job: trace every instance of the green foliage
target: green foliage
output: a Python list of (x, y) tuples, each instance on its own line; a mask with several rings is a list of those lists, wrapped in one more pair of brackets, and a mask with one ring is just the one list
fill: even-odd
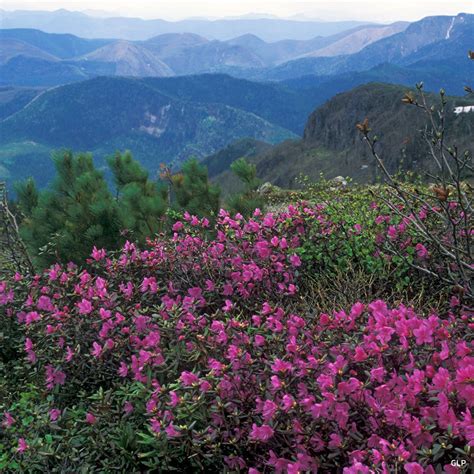
[(256, 166), (247, 162), (245, 158), (241, 158), (232, 163), (231, 168), (232, 172), (245, 184), (246, 190), (249, 192), (257, 189), (257, 188), (261, 181), (256, 177), (257, 173)]
[[(313, 182), (302, 176), (298, 181), (303, 187), (300, 198), (307, 199), (311, 202), (320, 203), (325, 215), (324, 220), (316, 219), (311, 231), (315, 236), (305, 242), (298, 252), (303, 261), (317, 273), (330, 279), (340, 274), (344, 275), (350, 272), (362, 272), (367, 280), (386, 288), (396, 287), (401, 292), (414, 282), (408, 278), (409, 266), (403, 261), (381, 259), (378, 252), (377, 237), (380, 232), (380, 226), (376, 224), (376, 216), (390, 212), (380, 198), (375, 203), (374, 193), (377, 189), (385, 198), (388, 191), (382, 186), (360, 186), (340, 187), (320, 174), (319, 180)], [(337, 232), (325, 233), (324, 229), (328, 226), (335, 228)]]
[(94, 246), (116, 248), (120, 227), (117, 204), (112, 197), (102, 173), (94, 168), (92, 156), (85, 154), (74, 155), (70, 152), (64, 152), (53, 157), (57, 173), (57, 176), (50, 190), (39, 193), (36, 206), (32, 207), (33, 185), (27, 183), (20, 186), (19, 190), (25, 190), (19, 194), (20, 207), (25, 213), (26, 217), (21, 226), (20, 232), (34, 258), (37, 265), (44, 266), (56, 260), (65, 261), (84, 259)]
[[(167, 228), (168, 223), (175, 220), (169, 211), (182, 214), (185, 210), (193, 215), (212, 217), (216, 215), (220, 204), (220, 188), (209, 182), (207, 168), (193, 159), (184, 165), (181, 173), (170, 177), (172, 200), (171, 209), (169, 191), (164, 182), (150, 180), (148, 173), (128, 152), (110, 157), (108, 163), (112, 173), (115, 186), (115, 193), (111, 192), (102, 173), (94, 167), (92, 156), (87, 154), (74, 155), (67, 151), (53, 156), (57, 176), (49, 190), (38, 191), (34, 179), (29, 179), (16, 185), (18, 196), (18, 208), (23, 218), (20, 228), (21, 234), (38, 268), (43, 268), (54, 262), (82, 261), (89, 256), (93, 247), (113, 250), (121, 246), (126, 239), (141, 243)], [(251, 173), (256, 171), (249, 169), (246, 176), (252, 186), (257, 184)], [(246, 206), (254, 206), (249, 201)]]
[(227, 206), (232, 212), (241, 214), (244, 216), (250, 216), (256, 208), (262, 208), (265, 203), (263, 198), (256, 191), (261, 181), (257, 177), (256, 165), (250, 163), (244, 158), (242, 157), (232, 163), (231, 170), (242, 183), (244, 187), (243, 192), (231, 196), (227, 201)]
[(216, 185), (210, 183), (206, 167), (200, 165), (196, 159), (192, 158), (184, 164), (180, 174), (176, 175), (172, 177), (175, 202), (175, 206), (180, 210), (189, 212), (190, 214), (202, 216), (211, 216), (216, 214), (219, 206), (220, 192), (220, 188)]
[(107, 160), (110, 168), (113, 173), (115, 185), (120, 193), (124, 187), (131, 183), (140, 183), (142, 184), (146, 182), (148, 178), (148, 172), (142, 167), (138, 161), (134, 160), (130, 152), (127, 151), (123, 154), (117, 153), (112, 157)]
[(167, 190), (163, 185), (149, 180), (148, 173), (132, 156), (128, 151), (122, 155), (118, 153), (107, 161), (113, 173), (115, 184), (117, 188), (117, 196), (119, 203), (119, 215), (122, 228), (131, 232), (134, 239), (143, 242), (161, 230), (162, 226), (161, 217), (165, 214), (167, 207)]
[(124, 231), (128, 231), (128, 237), (142, 242), (160, 230), (161, 223), (160, 219), (166, 211), (166, 191), (159, 184), (149, 181), (147, 172), (128, 154), (122, 155), (118, 154), (109, 160), (117, 188), (117, 196), (113, 196), (109, 189), (102, 173), (94, 167), (92, 156), (84, 154), (74, 156), (70, 151), (54, 155), (57, 176), (50, 190), (38, 192), (32, 179), (17, 185), (19, 208), (26, 215), (21, 227), (21, 233), (39, 268), (56, 261), (81, 261), (89, 255), (93, 247), (114, 249), (121, 245), (125, 238)]
[(35, 182), (33, 178), (28, 178), (26, 181), (16, 183), (15, 188), (18, 198), (19, 205), (19, 209), (23, 214), (28, 216), (32, 214), (34, 208), (38, 205), (39, 193)]

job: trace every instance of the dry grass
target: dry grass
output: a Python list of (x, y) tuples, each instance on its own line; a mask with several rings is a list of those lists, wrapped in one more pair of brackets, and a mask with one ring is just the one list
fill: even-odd
[(295, 311), (308, 314), (330, 313), (344, 309), (349, 309), (356, 302), (368, 303), (378, 299), (382, 299), (392, 306), (396, 306), (400, 304), (411, 307), (424, 314), (432, 312), (443, 314), (449, 306), (449, 298), (445, 290), (434, 287), (432, 283), (421, 279), (415, 282), (408, 288), (402, 291), (396, 289), (391, 281), (381, 279), (375, 275), (369, 275), (361, 269), (350, 268), (348, 271), (340, 272), (330, 275), (317, 275), (305, 274), (300, 280), (300, 292), (298, 300), (295, 304)]

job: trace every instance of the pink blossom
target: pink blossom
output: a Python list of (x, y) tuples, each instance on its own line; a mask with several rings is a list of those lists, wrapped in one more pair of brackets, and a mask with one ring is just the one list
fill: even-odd
[(177, 232), (183, 229), (184, 227), (183, 223), (181, 221), (177, 221), (172, 227), (172, 230), (175, 232)]
[(9, 412), (4, 412), (4, 419), (2, 423), (2, 426), (7, 427), (7, 428), (12, 426), (15, 422), (15, 420)]
[(264, 421), (266, 422), (272, 419), (278, 409), (278, 406), (271, 400), (266, 400), (264, 403), (262, 411)]
[(98, 261), (103, 260), (106, 256), (106, 251), (103, 249), (97, 249), (96, 246), (94, 246), (92, 251), (91, 256), (95, 261)]
[(285, 394), (282, 398), (282, 409), (285, 411), (289, 411), (294, 405), (295, 407), (295, 402), (294, 398), (290, 395), (289, 394)]
[(40, 314), (35, 311), (31, 311), (33, 312), (28, 312), (25, 319), (26, 325), (30, 325), (31, 323), (39, 321), (41, 318)]
[(272, 387), (277, 390), (281, 388), (282, 386), (281, 380), (280, 380), (278, 376), (274, 375), (270, 377)]
[(424, 245), (420, 243), (418, 243), (415, 247), (416, 253), (417, 251), (417, 255), (420, 259), (424, 259), (428, 257), (429, 256), (429, 252), (428, 251)]
[(299, 256), (295, 254), (290, 256), (290, 260), (291, 264), (295, 267), (299, 267), (301, 264), (301, 260)]
[(17, 451), (18, 453), (22, 453), (29, 449), (29, 446), (24, 438), (19, 438), (18, 441), (18, 446)]
[(342, 444), (342, 437), (335, 433), (332, 433), (330, 436), (330, 440), (328, 444), (329, 447), (333, 448), (337, 448), (341, 446)]
[(369, 467), (365, 465), (360, 462), (356, 461), (349, 467), (345, 467), (343, 470), (343, 474), (373, 474), (374, 470), (373, 472)]
[(86, 415), (86, 422), (89, 424), (93, 425), (97, 422), (97, 418), (92, 414), (88, 412)]
[(200, 382), (199, 388), (201, 392), (206, 392), (210, 391), (212, 387), (210, 383), (208, 381), (204, 380)]
[(120, 366), (118, 370), (118, 373), (120, 377), (127, 377), (128, 373), (128, 367), (126, 363), (122, 361), (120, 362)]
[(52, 366), (52, 365), (48, 364), (45, 369), (46, 377), (46, 385), (49, 390), (53, 389), (57, 385), (64, 385), (66, 378), (66, 374), (59, 369)]
[(250, 433), (250, 439), (256, 441), (268, 442), (273, 436), (274, 434), (274, 430), (268, 425), (257, 426), (255, 423), (252, 425), (252, 429)]
[(188, 371), (183, 371), (181, 374), (180, 379), (184, 386), (190, 386), (199, 381), (199, 378), (194, 374)]
[(79, 313), (82, 314), (86, 315), (91, 313), (93, 308), (93, 307), (90, 301), (86, 299), (82, 299), (81, 302), (77, 303), (77, 306), (79, 310)]
[(175, 437), (179, 437), (181, 434), (173, 425), (172, 423), (165, 428), (165, 431), (168, 437), (173, 438)]
[(168, 394), (170, 395), (170, 400), (169, 404), (173, 407), (174, 407), (180, 403), (180, 398), (176, 392), (174, 391), (172, 391)]
[(431, 327), (425, 322), (423, 322), (418, 328), (413, 331), (413, 335), (414, 334), (416, 338), (416, 342), (418, 345), (425, 344), (429, 344), (433, 342), (433, 331)]
[(404, 466), (404, 470), (409, 474), (424, 474), (424, 472), (425, 472), (423, 468), (419, 463), (415, 462), (409, 462), (411, 463), (406, 463)]
[(227, 299), (226, 298), (224, 307), (221, 309), (225, 312), (229, 312), (233, 309), (233, 305), (231, 301)]
[(49, 412), (50, 421), (54, 422), (58, 420), (61, 415), (61, 410), (57, 409), (51, 409)]
[(292, 363), (286, 362), (280, 359), (276, 359), (272, 365), (271, 368), (273, 372), (280, 372), (284, 373), (288, 371), (291, 371), (292, 367)]
[(393, 240), (397, 238), (398, 234), (397, 230), (395, 226), (392, 225), (388, 227), (387, 233), (388, 237)]
[(93, 347), (91, 351), (91, 353), (94, 357), (99, 358), (102, 353), (102, 346), (96, 342), (93, 342)]

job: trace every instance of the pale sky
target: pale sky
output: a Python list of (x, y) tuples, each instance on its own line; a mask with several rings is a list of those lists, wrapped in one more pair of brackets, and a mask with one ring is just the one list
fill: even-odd
[(0, 0), (0, 7), (7, 10), (21, 9), (32, 10), (53, 10), (64, 8), (69, 10), (82, 11), (90, 9), (107, 11), (124, 16), (133, 16), (145, 18), (179, 19), (193, 17), (218, 17), (235, 16), (250, 13), (265, 13), (283, 17), (303, 14), (308, 17), (329, 20), (358, 20), (377, 21), (416, 20), (428, 15), (453, 15), (460, 12), (474, 13), (474, 0), (315, 0), (311, 1), (291, 0), (131, 0)]

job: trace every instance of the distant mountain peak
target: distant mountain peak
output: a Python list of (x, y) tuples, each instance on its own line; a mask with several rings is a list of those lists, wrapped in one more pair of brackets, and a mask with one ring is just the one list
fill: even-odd
[(124, 40), (119, 40), (106, 45), (78, 59), (78, 60), (95, 61), (101, 61), (107, 63), (114, 63), (116, 66), (116, 74), (120, 75), (141, 77), (150, 76), (167, 77), (175, 74), (169, 66), (158, 58), (149, 50), (144, 46)]

